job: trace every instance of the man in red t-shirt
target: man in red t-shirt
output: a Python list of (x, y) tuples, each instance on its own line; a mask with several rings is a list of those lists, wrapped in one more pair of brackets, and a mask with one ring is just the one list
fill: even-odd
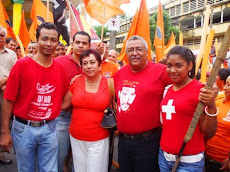
[[(90, 47), (90, 43), (91, 39), (88, 33), (83, 31), (78, 31), (73, 37), (73, 41), (72, 45), (73, 49), (73, 53), (65, 56), (60, 56), (54, 59), (56, 61), (62, 64), (69, 80), (70, 80), (76, 75), (78, 75), (83, 74), (82, 69), (80, 65), (80, 56), (82, 52), (89, 49)], [(66, 158), (68, 154), (70, 147), (69, 127), (72, 114), (72, 110), (71, 109), (68, 111), (62, 111), (56, 120), (57, 122), (58, 145), (58, 171), (63, 171), (68, 169), (68, 167), (66, 163), (64, 164)], [(64, 170), (63, 168), (64, 165)]]
[(165, 86), (171, 83), (164, 65), (153, 63), (148, 61), (148, 49), (146, 41), (141, 37), (137, 36), (133, 36), (126, 42), (126, 53), (128, 57), (129, 64), (119, 70), (114, 76), (116, 86), (117, 106), (118, 104), (117, 115), (117, 127), (120, 133), (119, 138), (118, 151), (120, 170), (120, 172), (135, 171), (144, 171), (146, 172), (159, 171), (158, 162), (158, 155), (161, 132), (160, 115), (160, 104)]
[[(3, 150), (10, 152), (10, 148), (12, 147), (12, 139), (14, 144), (18, 166), (18, 171), (36, 171), (35, 165), (36, 163), (38, 171), (57, 171), (57, 162), (58, 148), (55, 118), (59, 115), (61, 107), (62, 98), (68, 90), (68, 79), (61, 64), (53, 61), (52, 55), (58, 44), (59, 35), (56, 26), (51, 23), (43, 23), (38, 27), (36, 35), (38, 46), (38, 53), (31, 58), (23, 58), (17, 61), (10, 74), (5, 91), (2, 112), (2, 124), (0, 142)], [(12, 113), (15, 115), (12, 127), (12, 138), (11, 137), (9, 127), (9, 121)]]

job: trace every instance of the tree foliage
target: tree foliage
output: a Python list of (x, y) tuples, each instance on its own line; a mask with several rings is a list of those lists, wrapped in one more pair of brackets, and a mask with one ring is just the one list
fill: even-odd
[[(171, 24), (171, 19), (167, 12), (163, 11), (164, 30), (164, 39), (165, 45), (166, 45), (171, 35), (172, 30), (174, 34), (176, 39), (176, 43), (180, 42), (179, 41), (179, 34), (181, 31)], [(157, 22), (157, 12), (153, 14), (151, 18), (150, 16), (150, 37), (152, 44), (154, 41), (156, 28)]]
[[(101, 34), (102, 26), (98, 25), (99, 26), (95, 26), (93, 27), (95, 31), (99, 38), (101, 38)], [(103, 36), (104, 37), (105, 37), (107, 32), (108, 32), (108, 27), (104, 27)]]

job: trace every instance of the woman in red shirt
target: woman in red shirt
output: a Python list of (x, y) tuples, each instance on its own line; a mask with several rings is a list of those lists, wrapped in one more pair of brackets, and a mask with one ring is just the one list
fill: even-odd
[(110, 99), (109, 90), (106, 78), (102, 77), (100, 73), (101, 67), (101, 58), (98, 52), (95, 50), (90, 49), (82, 53), (80, 57), (80, 63), (85, 76), (77, 78), (75, 82), (71, 85), (69, 90), (65, 96), (62, 105), (62, 109), (67, 109), (72, 103), (73, 107), (73, 112), (72, 116), (69, 130), (70, 134), (70, 138), (72, 149), (73, 155), (74, 167), (76, 171), (85, 172), (107, 172), (108, 168), (109, 146), (109, 132), (105, 129), (100, 126), (104, 114), (104, 110), (109, 106)]
[(160, 143), (159, 162), (160, 171), (165, 171), (163, 172), (171, 171), (176, 159), (176, 155), (178, 154), (186, 133), (195, 111), (198, 103), (200, 101), (204, 102), (207, 106), (205, 111), (207, 115), (203, 114), (191, 140), (187, 143), (177, 169), (177, 171), (184, 171), (192, 172), (203, 171), (204, 165), (204, 137), (212, 137), (215, 133), (217, 127), (216, 114), (216, 110), (213, 92), (202, 87), (202, 84), (198, 81), (194, 79), (195, 71), (195, 57), (191, 51), (191, 50), (181, 46), (175, 46), (170, 50), (166, 59), (167, 72), (170, 78), (174, 83), (167, 92), (161, 103), (161, 108), (163, 123), (163, 129)]

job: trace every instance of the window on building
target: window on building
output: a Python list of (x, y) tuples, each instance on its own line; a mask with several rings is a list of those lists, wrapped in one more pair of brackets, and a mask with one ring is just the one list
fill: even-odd
[(195, 41), (194, 39), (194, 44), (197, 45), (201, 44), (200, 43), (200, 39), (196, 39)]
[(225, 8), (223, 11), (224, 15), (223, 13), (223, 22), (227, 22), (230, 21), (230, 8)]
[(196, 20), (196, 27), (201, 27), (201, 17), (197, 17)]
[(223, 1), (224, 0), (216, 0), (216, 3)]
[(189, 11), (189, 2), (185, 2), (183, 5), (183, 12), (185, 13)]
[(216, 1), (214, 0), (208, 0), (207, 4), (208, 2), (208, 4), (212, 4)]
[(213, 17), (213, 22), (212, 20), (213, 24), (222, 22), (221, 21), (221, 12), (216, 12), (218, 13), (214, 13), (212, 19)]
[(198, 0), (198, 8), (203, 8), (204, 6), (204, 0)]
[(193, 40), (188, 40), (187, 43), (188, 46), (193, 45)]
[(165, 9), (163, 10), (169, 14), (169, 9)]
[(197, 0), (191, 0), (190, 3), (190, 9), (191, 11), (196, 9), (196, 4), (197, 6), (196, 1)]
[(175, 7), (172, 7), (170, 10), (170, 16), (175, 16)]
[(180, 15), (181, 11), (181, 5), (177, 5), (176, 8), (176, 15)]

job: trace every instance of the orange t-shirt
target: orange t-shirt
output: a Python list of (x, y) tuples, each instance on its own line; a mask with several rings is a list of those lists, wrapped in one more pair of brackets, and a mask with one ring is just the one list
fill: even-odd
[(207, 139), (205, 150), (206, 155), (211, 159), (216, 161), (221, 162), (225, 159), (229, 157), (230, 147), (230, 105), (230, 101), (223, 103), (223, 99), (220, 99), (216, 101), (216, 106), (218, 107), (219, 111), (218, 116), (217, 114), (218, 127), (214, 137), (208, 140)]
[(95, 93), (91, 93), (86, 91), (85, 88), (85, 76), (82, 77), (78, 78), (77, 78), (75, 82), (70, 86), (70, 91), (72, 94), (72, 99), (73, 111), (70, 125), (69, 130), (71, 136), (77, 139), (85, 141), (95, 141), (103, 139), (109, 136), (109, 132), (105, 129), (100, 126), (104, 113), (104, 111), (109, 105), (110, 100), (109, 89), (107, 81), (107, 79), (103, 77), (102, 78), (99, 85), (98, 91)]
[(104, 77), (109, 78), (113, 76), (118, 70), (119, 68), (117, 64), (113, 62), (109, 61), (106, 59), (103, 63), (102, 61), (102, 66), (101, 73)]

